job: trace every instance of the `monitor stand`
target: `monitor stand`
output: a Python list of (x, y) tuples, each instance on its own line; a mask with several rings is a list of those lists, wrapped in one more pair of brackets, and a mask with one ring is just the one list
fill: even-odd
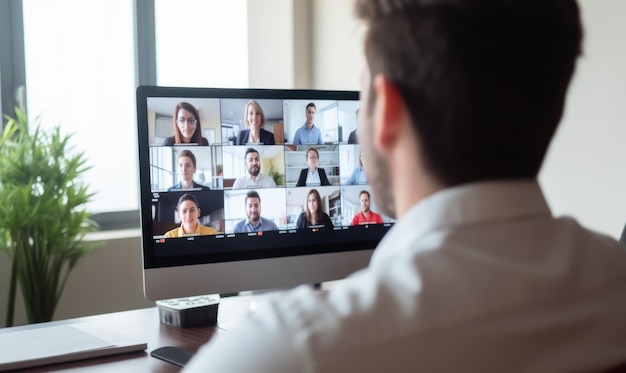
[(160, 300), (156, 302), (158, 308), (160, 321), (163, 324), (178, 327), (187, 327), (208, 326), (217, 324), (218, 309), (220, 302), (220, 294), (212, 294), (206, 295)]
[[(227, 307), (226, 314), (222, 313), (219, 318), (220, 320), (219, 325), (220, 329), (228, 330), (235, 325), (247, 314), (252, 311), (253, 312), (264, 304), (268, 300), (268, 295), (274, 292), (287, 289), (273, 289), (271, 290), (259, 290), (243, 292), (222, 297), (230, 299), (227, 303), (233, 304), (233, 308)], [(193, 356), (193, 353), (178, 347), (170, 346), (154, 349), (150, 354), (152, 356), (179, 366), (184, 367)], [(318, 291), (327, 291), (335, 284), (341, 280), (326, 282), (322, 284), (314, 284), (313, 287)], [(214, 325), (217, 321), (217, 307), (221, 298), (219, 295), (201, 296), (204, 297), (213, 297), (217, 296), (217, 304), (215, 305), (216, 319), (209, 325)], [(180, 298), (175, 300), (157, 301), (157, 305), (164, 302), (180, 301)], [(170, 323), (165, 323), (174, 326), (181, 326)], [(164, 323), (162, 317), (160, 322)], [(161, 306), (159, 309), (161, 313)]]
[[(217, 294), (208, 295), (180, 298), (161, 300), (155, 302), (158, 308), (160, 321), (163, 324), (175, 327), (193, 327), (215, 325), (217, 324), (218, 309), (220, 304), (220, 296)], [(193, 352), (174, 346), (165, 346), (156, 349), (150, 352), (150, 356), (163, 360), (181, 367), (184, 367), (193, 356)]]

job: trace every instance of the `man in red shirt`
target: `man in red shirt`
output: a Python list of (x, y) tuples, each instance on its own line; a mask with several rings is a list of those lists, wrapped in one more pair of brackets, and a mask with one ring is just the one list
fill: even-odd
[(367, 190), (362, 190), (359, 195), (360, 199), (361, 207), (361, 212), (357, 213), (353, 218), (350, 224), (351, 225), (376, 224), (383, 224), (383, 220), (382, 216), (370, 210), (370, 194)]

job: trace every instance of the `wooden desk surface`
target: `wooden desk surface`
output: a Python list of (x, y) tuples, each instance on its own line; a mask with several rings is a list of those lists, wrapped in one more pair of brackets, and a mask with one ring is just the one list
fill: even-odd
[(59, 372), (64, 371), (75, 372), (178, 372), (183, 368), (152, 357), (148, 353), (157, 348), (167, 346), (174, 346), (195, 352), (215, 334), (224, 332), (249, 310), (250, 297), (238, 297), (222, 298), (218, 314), (218, 327), (212, 326), (188, 328), (178, 328), (160, 324), (158, 311), (157, 307), (98, 315), (59, 321), (1, 329), (0, 332), (63, 324), (88, 323), (94, 323), (108, 327), (147, 342), (148, 346), (146, 351), (129, 353), (89, 359), (60, 364), (49, 365), (21, 370), (18, 372)]

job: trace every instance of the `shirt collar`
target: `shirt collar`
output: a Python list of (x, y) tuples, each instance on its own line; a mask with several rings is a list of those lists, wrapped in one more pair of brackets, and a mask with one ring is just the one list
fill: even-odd
[[(416, 240), (426, 233), (441, 229), (450, 229), (456, 226), (463, 226), (486, 223), (494, 221), (508, 221), (536, 215), (550, 215), (551, 213), (538, 183), (534, 178), (521, 180), (495, 181), (471, 183), (444, 189), (422, 200), (415, 205), (399, 220), (393, 226), (379, 244), (387, 253), (394, 248), (402, 249), (402, 245), (395, 245), (394, 242), (405, 241), (409, 236)], [(374, 256), (380, 251), (376, 249)]]
[(258, 224), (255, 226), (253, 226), (251, 222), (247, 219), (246, 220), (246, 225), (250, 227), (253, 231), (257, 229), (262, 226), (263, 220), (264, 219), (260, 218)]
[(256, 177), (256, 181), (254, 180), (250, 174), (251, 173), (246, 173), (246, 179), (253, 182), (258, 182), (263, 179), (263, 174), (259, 172), (259, 173)]

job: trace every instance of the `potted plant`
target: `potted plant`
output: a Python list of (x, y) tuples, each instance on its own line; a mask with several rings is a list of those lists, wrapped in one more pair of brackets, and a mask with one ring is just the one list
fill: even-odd
[(85, 235), (98, 229), (96, 223), (90, 219), (86, 206), (93, 196), (81, 178), (88, 169), (85, 154), (70, 145), (71, 136), (62, 136), (59, 125), (49, 130), (42, 128), (40, 120), (30, 123), (23, 111), (16, 109), (16, 118), (5, 116), (6, 122), (0, 137), (0, 251), (6, 252), (11, 262), (11, 266), (6, 325), (13, 326), (17, 284), (21, 290), (29, 323), (50, 321), (53, 315), (71, 270), (82, 257), (96, 249), (101, 244), (85, 241)]
[(284, 174), (281, 174), (273, 164), (269, 168), (268, 172), (268, 176), (270, 176), (274, 181), (276, 185), (283, 185)]

